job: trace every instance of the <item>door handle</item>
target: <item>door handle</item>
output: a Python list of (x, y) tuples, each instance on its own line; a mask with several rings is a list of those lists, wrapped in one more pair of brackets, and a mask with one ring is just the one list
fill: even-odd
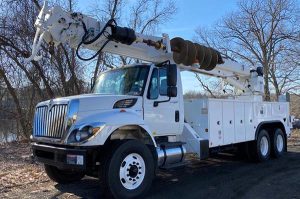
[(180, 117), (179, 112), (177, 109), (175, 112), (175, 122), (179, 122)]

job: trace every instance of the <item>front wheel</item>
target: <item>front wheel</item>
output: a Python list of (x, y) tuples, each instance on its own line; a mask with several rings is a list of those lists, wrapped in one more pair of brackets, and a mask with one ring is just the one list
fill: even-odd
[(105, 182), (108, 187), (108, 191), (116, 198), (141, 198), (150, 189), (154, 175), (154, 162), (153, 157), (148, 147), (144, 144), (136, 140), (129, 140), (119, 145), (113, 152), (106, 165), (105, 174), (106, 172)]

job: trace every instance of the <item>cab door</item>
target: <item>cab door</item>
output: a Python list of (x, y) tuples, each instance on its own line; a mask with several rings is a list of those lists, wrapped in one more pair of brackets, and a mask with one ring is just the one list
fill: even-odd
[[(144, 117), (145, 123), (149, 126), (151, 131), (154, 136), (169, 135), (179, 134), (180, 123), (180, 119), (184, 118), (180, 114), (180, 105), (177, 93), (177, 97), (172, 97), (168, 102), (169, 98), (167, 95), (167, 73), (165, 67), (153, 67), (152, 73), (148, 82), (148, 86), (144, 94)], [(156, 107), (155, 103), (159, 102)]]

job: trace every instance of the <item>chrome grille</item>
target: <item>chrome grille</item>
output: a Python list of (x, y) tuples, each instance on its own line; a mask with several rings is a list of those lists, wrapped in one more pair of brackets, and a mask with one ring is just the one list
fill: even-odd
[(36, 110), (34, 120), (33, 135), (36, 137), (45, 137), (61, 139), (66, 129), (66, 117), (68, 105), (66, 104), (54, 104), (54, 105), (50, 107), (50, 111), (48, 106), (41, 106), (36, 108)]

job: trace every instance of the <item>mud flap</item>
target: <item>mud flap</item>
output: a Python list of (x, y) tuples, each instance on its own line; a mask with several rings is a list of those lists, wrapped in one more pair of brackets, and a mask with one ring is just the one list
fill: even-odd
[(207, 140), (200, 140), (200, 158), (201, 160), (206, 159), (209, 157), (209, 141)]

